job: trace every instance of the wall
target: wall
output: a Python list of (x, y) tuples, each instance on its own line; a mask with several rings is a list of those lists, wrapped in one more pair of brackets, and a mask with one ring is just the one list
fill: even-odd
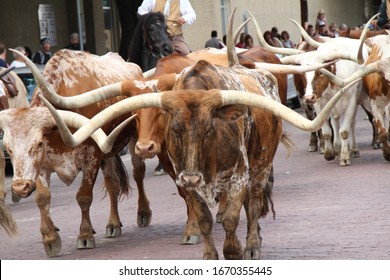
[[(1, 26), (0, 39), (7, 47), (12, 48), (19, 46), (29, 46), (33, 52), (34, 52), (40, 49), (40, 36), (38, 18), (38, 4), (46, 4), (49, 3), (41, 0), (18, 1), (14, 1), (0, 0), (1, 22)], [(63, 34), (68, 34), (67, 6), (65, 0), (51, 0), (50, 3), (54, 6), (58, 46), (52, 48), (54, 51), (61, 47), (65, 46), (68, 42), (68, 36), (60, 36)], [(13, 59), (11, 52), (7, 52), (7, 62), (11, 62)]]

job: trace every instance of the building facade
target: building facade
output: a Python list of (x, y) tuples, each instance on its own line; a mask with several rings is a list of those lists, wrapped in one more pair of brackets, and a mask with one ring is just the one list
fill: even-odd
[[(88, 51), (101, 55), (109, 51), (118, 52), (119, 48), (121, 32), (118, 7), (115, 0), (31, 0), (27, 1), (17, 0), (0, 0), (0, 9), (2, 13), (0, 19), (0, 42), (6, 43), (6, 47), (29, 46), (33, 52), (38, 51), (40, 38), (49, 36), (54, 42), (52, 47), (53, 53), (68, 44), (68, 38), (71, 33), (80, 31)], [(234, 26), (237, 26), (248, 17), (246, 10), (251, 11), (259, 22), (263, 32), (275, 26), (281, 31), (286, 30), (290, 33), (291, 39), (295, 42), (300, 41), (300, 35), (296, 27), (288, 19), (294, 19), (301, 23), (301, 2), (307, 2), (307, 23), (314, 23), (319, 9), (325, 9), (328, 23), (334, 22), (338, 25), (344, 23), (352, 27), (363, 24), (374, 14), (376, 13), (381, 0), (347, 0), (343, 1), (333, 0), (217, 0), (190, 0), (197, 15), (197, 20), (193, 25), (184, 27), (184, 36), (192, 50), (201, 49), (209, 38), (212, 30), (217, 30), (220, 39), (226, 32), (229, 15), (233, 9), (237, 7)], [(249, 23), (244, 31), (252, 34), (256, 42), (256, 34), (253, 24)], [(7, 61), (12, 62), (12, 56), (8, 53)]]

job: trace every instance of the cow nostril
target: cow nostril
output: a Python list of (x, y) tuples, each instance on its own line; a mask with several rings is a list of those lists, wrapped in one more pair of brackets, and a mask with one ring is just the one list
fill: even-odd
[(202, 181), (202, 174), (198, 173), (190, 173), (188, 174), (182, 174), (181, 178), (182, 184), (186, 187), (195, 187), (199, 186), (199, 185)]
[(152, 143), (150, 143), (147, 148), (148, 151), (150, 152), (154, 151), (154, 144)]

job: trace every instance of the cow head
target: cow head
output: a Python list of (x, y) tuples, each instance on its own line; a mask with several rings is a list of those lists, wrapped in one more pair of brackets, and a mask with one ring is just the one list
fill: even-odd
[[(166, 94), (163, 99), (163, 108), (167, 113), (165, 119), (165, 135), (166, 145), (176, 173), (176, 184), (180, 187), (193, 189), (207, 201), (209, 205), (215, 205), (220, 186), (228, 180), (245, 180), (247, 174), (246, 157), (243, 136), (243, 123), (238, 121), (247, 111), (247, 107), (239, 105), (231, 105), (223, 106), (217, 90), (200, 92), (190, 91), (184, 91), (178, 94)], [(206, 184), (213, 187), (205, 188)], [(236, 164), (231, 165), (232, 161)]]
[(28, 197), (35, 189), (35, 182), (39, 175), (41, 163), (46, 155), (46, 150), (47, 142), (45, 138), (46, 134), (50, 133), (58, 127), (49, 112), (45, 107), (36, 107), (27, 109), (11, 109), (0, 112), (0, 126), (4, 133), (3, 143), (9, 154), (12, 162), (14, 175), (13, 180), (11, 185), (13, 193), (21, 197)]

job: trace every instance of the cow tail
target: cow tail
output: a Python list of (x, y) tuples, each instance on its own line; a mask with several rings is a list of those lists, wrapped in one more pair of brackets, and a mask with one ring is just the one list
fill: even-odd
[(129, 196), (131, 189), (131, 187), (129, 182), (129, 178), (127, 170), (119, 154), (116, 154), (115, 157), (115, 161), (114, 161), (116, 166), (117, 174), (119, 177), (120, 189), (119, 198), (123, 197), (124, 196)]
[(4, 200), (1, 200), (0, 198), (0, 227), (3, 228), (6, 233), (11, 237), (13, 237), (17, 235), (17, 228), (16, 223), (10, 211), (6, 205), (5, 204)]
[(114, 156), (103, 160), (101, 166), (104, 177), (104, 187), (107, 195), (107, 188), (111, 187), (115, 188), (115, 192), (116, 192), (119, 199), (130, 194), (131, 188), (130, 186), (128, 173), (122, 160), (119, 154)]
[(287, 157), (289, 157), (294, 149), (296, 149), (296, 147), (295, 143), (294, 143), (286, 132), (283, 132), (281, 138), (280, 142), (283, 144), (286, 149), (287, 149), (288, 153)]

